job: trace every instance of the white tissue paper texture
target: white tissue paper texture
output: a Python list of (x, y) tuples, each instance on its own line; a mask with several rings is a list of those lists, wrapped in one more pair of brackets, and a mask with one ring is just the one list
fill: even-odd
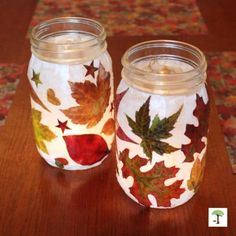
[[(61, 158), (66, 159), (66, 165), (61, 166), (65, 169), (74, 170), (87, 169), (99, 165), (107, 155), (101, 158), (97, 162), (86, 165), (81, 164), (73, 160), (68, 152), (66, 144), (63, 136), (89, 134), (97, 134), (105, 141), (108, 151), (110, 150), (114, 134), (105, 135), (102, 131), (104, 126), (108, 119), (113, 119), (113, 76), (111, 59), (108, 53), (106, 52), (99, 57), (91, 61), (84, 62), (83, 64), (59, 64), (43, 61), (32, 55), (29, 65), (28, 72), (28, 76), (31, 88), (39, 99), (31, 99), (32, 109), (37, 110), (38, 114), (41, 114), (40, 124), (48, 127), (48, 128), (56, 137), (48, 141), (44, 138), (43, 142), (46, 147), (47, 152), (44, 151), (37, 145), (38, 150), (40, 154), (50, 165), (59, 167), (56, 161), (56, 158)], [(110, 77), (104, 79), (109, 79), (110, 94), (105, 111), (98, 123), (88, 128), (86, 124), (75, 123), (61, 111), (72, 107), (81, 106), (72, 96), (72, 90), (69, 83), (85, 83), (89, 82), (97, 86), (97, 78), (101, 65), (105, 70), (106, 72), (110, 73)], [(47, 95), (48, 88), (49, 89), (53, 90), (56, 98), (60, 101), (60, 105), (56, 105), (49, 102)], [(97, 69), (94, 73), (94, 78), (92, 74), (85, 75), (88, 71), (84, 65), (88, 66), (92, 64)], [(66, 126), (69, 127), (63, 130), (58, 127), (58, 119), (61, 123), (67, 121)], [(33, 79), (33, 73), (38, 74), (40, 82), (36, 83)], [(44, 108), (41, 103), (45, 105)]]
[[(117, 110), (116, 130), (119, 126), (127, 137), (136, 143), (129, 142), (122, 138), (116, 135), (117, 149), (117, 178), (120, 185), (128, 196), (137, 202), (143, 205), (147, 205), (154, 208), (172, 208), (180, 205), (188, 201), (194, 195), (194, 191), (188, 188), (187, 184), (191, 177), (191, 172), (196, 159), (201, 161), (205, 154), (207, 142), (207, 137), (202, 137), (202, 142), (206, 144), (199, 154), (197, 152), (193, 154), (193, 161), (185, 162), (186, 157), (184, 153), (181, 149), (181, 146), (187, 144), (191, 141), (185, 134), (187, 125), (192, 125), (196, 127), (200, 124), (197, 118), (193, 113), (197, 104), (197, 95), (203, 100), (204, 104), (208, 104), (208, 96), (204, 84), (196, 94), (190, 95), (179, 95), (167, 96), (151, 94), (137, 90), (131, 87), (122, 79), (117, 91), (117, 94), (124, 92), (124, 94), (119, 103)], [(161, 156), (155, 152), (152, 152), (152, 160), (147, 161), (145, 165), (141, 166), (138, 170), (143, 173), (150, 171), (156, 163), (160, 163), (163, 161), (166, 168), (174, 167), (179, 169), (176, 174), (175, 177), (165, 180), (164, 185), (168, 186), (179, 180), (183, 180), (180, 188), (183, 189), (178, 198), (171, 198), (169, 203), (159, 204), (157, 199), (150, 193), (147, 197), (147, 204), (144, 204), (137, 199), (137, 197), (132, 194), (131, 190), (134, 185), (134, 179), (131, 175), (125, 178), (122, 168), (125, 165), (119, 157), (120, 153), (127, 149), (129, 150), (128, 156), (131, 159), (137, 155), (145, 159), (148, 159), (144, 152), (144, 151), (140, 144), (142, 140), (139, 136), (134, 133), (128, 123), (127, 116), (135, 120), (135, 114), (150, 96), (149, 114), (152, 121), (157, 114), (160, 119), (167, 118), (177, 112), (182, 107), (181, 112), (171, 132), (172, 136), (163, 140), (172, 146), (180, 149), (169, 154), (165, 153)], [(138, 197), (142, 198), (142, 189)]]

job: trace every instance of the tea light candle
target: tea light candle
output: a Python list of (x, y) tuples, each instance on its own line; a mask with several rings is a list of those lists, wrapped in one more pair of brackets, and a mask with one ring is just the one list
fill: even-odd
[(149, 72), (162, 75), (167, 74), (177, 74), (185, 72), (193, 69), (194, 68), (190, 65), (184, 62), (178, 60), (158, 59), (150, 59), (148, 60), (140, 61), (134, 64), (139, 69), (141, 69), (147, 72)]

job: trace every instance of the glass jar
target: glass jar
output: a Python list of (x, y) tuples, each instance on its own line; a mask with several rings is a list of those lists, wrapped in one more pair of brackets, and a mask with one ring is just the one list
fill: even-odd
[(31, 36), (31, 47), (32, 55), (29, 63), (28, 72), (28, 77), (30, 84), (30, 89), (33, 125), (35, 135), (36, 145), (40, 154), (50, 165), (70, 170), (78, 170), (90, 168), (98, 165), (105, 159), (109, 152), (113, 141), (114, 131), (113, 106), (113, 77), (111, 57), (107, 51), (106, 34), (104, 29), (100, 23), (90, 19), (75, 17), (64, 17), (46, 21), (34, 27)]
[(206, 62), (204, 54), (197, 48), (189, 44), (183, 42), (164, 40), (156, 40), (141, 43), (129, 48), (122, 57), (122, 79), (117, 90), (116, 103), (117, 178), (119, 183), (127, 195), (138, 203), (147, 207), (158, 208), (172, 208), (187, 202), (197, 191), (202, 180), (205, 163), (205, 157), (207, 141), (209, 104), (206, 86)]

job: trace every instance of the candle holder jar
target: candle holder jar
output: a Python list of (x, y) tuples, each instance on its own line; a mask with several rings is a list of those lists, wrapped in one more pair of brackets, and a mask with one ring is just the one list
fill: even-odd
[(105, 158), (108, 154), (113, 141), (114, 131), (113, 106), (113, 81), (112, 62), (109, 54), (107, 51), (106, 34), (101, 24), (93, 20), (84, 18), (74, 17), (66, 17), (53, 19), (42, 23), (33, 28), (31, 36), (31, 47), (32, 55), (29, 63), (28, 72), (30, 87), (33, 126), (35, 135), (36, 145), (40, 154), (50, 165), (70, 170), (78, 170), (90, 168), (99, 165)]
[(165, 40), (158, 40), (140, 43), (128, 49), (122, 57), (122, 79), (117, 89), (116, 106), (116, 134), (117, 156), (117, 180), (127, 195), (138, 203), (147, 207), (158, 208), (173, 208), (187, 202), (197, 191), (202, 180), (205, 163), (205, 157), (207, 142), (209, 104), (206, 86), (206, 62), (204, 54), (197, 48), (187, 43)]

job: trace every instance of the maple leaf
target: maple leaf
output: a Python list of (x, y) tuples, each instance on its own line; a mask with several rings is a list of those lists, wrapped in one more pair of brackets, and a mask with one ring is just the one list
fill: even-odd
[(33, 108), (32, 109), (32, 117), (34, 130), (36, 143), (37, 147), (42, 151), (47, 154), (49, 154), (46, 146), (45, 141), (49, 142), (55, 138), (56, 138), (56, 136), (49, 128), (49, 127), (40, 123), (41, 121), (41, 112)]
[(203, 176), (205, 165), (205, 155), (201, 161), (199, 160), (201, 159), (197, 158), (194, 163), (191, 171), (190, 178), (187, 182), (188, 189), (191, 191), (192, 189), (195, 193), (197, 191), (201, 182), (202, 182)]
[(149, 114), (150, 96), (146, 101), (135, 114), (135, 121), (126, 115), (128, 123), (131, 128), (133, 133), (140, 137), (142, 140), (140, 144), (144, 152), (149, 159), (152, 159), (152, 153), (153, 151), (162, 156), (165, 153), (170, 153), (176, 151), (178, 149), (161, 140), (168, 138), (172, 136), (171, 132), (174, 128), (174, 126), (181, 112), (182, 107), (174, 114), (167, 118), (160, 119), (157, 114), (152, 121), (151, 127), (150, 124), (151, 120)]
[(192, 114), (196, 117), (197, 117), (199, 123), (197, 127), (193, 125), (187, 125), (185, 135), (191, 140), (189, 144), (183, 145), (182, 145), (181, 149), (185, 155), (186, 157), (184, 161), (186, 162), (190, 162), (194, 161), (194, 153), (201, 153), (205, 146), (205, 142), (201, 141), (202, 137), (206, 137), (207, 136), (208, 126), (209, 106), (209, 102), (205, 104), (202, 97), (200, 97), (197, 93), (196, 102), (196, 107)]
[(39, 84), (42, 84), (42, 81), (40, 79), (40, 73), (36, 73), (33, 69), (33, 77), (30, 79), (34, 82), (35, 82), (36, 87), (38, 87)]
[(72, 96), (80, 106), (71, 107), (67, 109), (61, 111), (75, 124), (86, 124), (88, 129), (94, 126), (101, 120), (106, 109), (109, 104), (109, 100), (111, 91), (110, 84), (110, 73), (105, 71), (105, 69), (100, 62), (98, 73), (96, 80), (96, 84), (93, 83), (87, 80), (83, 83), (77, 82), (69, 82), (72, 92)]
[(163, 183), (168, 179), (175, 177), (177, 172), (179, 171), (179, 168), (174, 167), (166, 168), (163, 161), (155, 164), (152, 169), (146, 172), (141, 172), (140, 169), (143, 166), (147, 164), (148, 160), (141, 157), (137, 155), (130, 159), (129, 156), (129, 151), (130, 150), (126, 149), (119, 153), (119, 158), (124, 164), (122, 168), (123, 177), (126, 178), (132, 176), (134, 180), (132, 187), (130, 187), (130, 193), (137, 199), (139, 203), (145, 206), (150, 206), (151, 204), (148, 198), (148, 195), (151, 194), (156, 198), (158, 206), (168, 207), (172, 206), (170, 200), (174, 198), (178, 199), (185, 189), (180, 187), (183, 181), (184, 180), (177, 180), (172, 185), (167, 186)]
[(99, 68), (94, 67), (94, 61), (92, 61), (90, 65), (84, 65), (84, 67), (85, 67), (87, 71), (85, 77), (89, 75), (91, 75), (94, 79), (95, 73), (98, 69)]
[(61, 129), (61, 130), (63, 134), (65, 130), (67, 129), (71, 130), (70, 129), (67, 125), (67, 123), (68, 121), (61, 122), (58, 118), (57, 121), (58, 119), (58, 125), (56, 127)]

